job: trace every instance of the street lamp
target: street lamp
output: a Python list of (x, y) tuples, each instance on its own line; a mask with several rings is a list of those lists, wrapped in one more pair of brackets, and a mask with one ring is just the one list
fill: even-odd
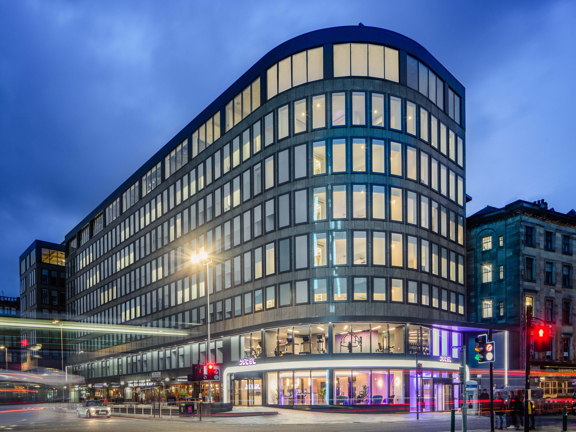
[(6, 370), (8, 370), (8, 347), (3, 345), (1, 347), (0, 345), (0, 349), (4, 349), (5, 351), (5, 358), (6, 366)]
[[(195, 264), (202, 263), (206, 268), (207, 287), (206, 291), (207, 295), (207, 342), (208, 360), (208, 364), (211, 364), (211, 350), (210, 343), (211, 345), (210, 323), (211, 325), (210, 316), (210, 277), (209, 266), (212, 262), (211, 258), (210, 258), (206, 252), (202, 251), (197, 254), (192, 255), (191, 258), (192, 263)], [(212, 403), (212, 389), (211, 382), (208, 383), (209, 391), (209, 402)]]

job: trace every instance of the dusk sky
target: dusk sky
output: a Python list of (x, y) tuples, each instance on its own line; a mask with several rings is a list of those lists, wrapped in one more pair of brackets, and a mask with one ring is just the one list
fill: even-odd
[(519, 198), (531, 201), (543, 198), (558, 211), (565, 212), (576, 207), (573, 169), (576, 153), (573, 127), (575, 84), (576, 1), (469, 2), (463, 1), (216, 1), (0, 0), (0, 178), (0, 292), (9, 296), (19, 296), (18, 256), (36, 239), (57, 242), (191, 120), (266, 53), (288, 39), (313, 30), (334, 26), (363, 24), (393, 30), (415, 40), (433, 54), (466, 88), (467, 193), (474, 198), (466, 209), (469, 216), (487, 205), (502, 206)]

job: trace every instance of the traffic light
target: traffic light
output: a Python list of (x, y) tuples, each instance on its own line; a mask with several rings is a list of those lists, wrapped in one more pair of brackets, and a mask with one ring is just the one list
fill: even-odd
[(534, 351), (538, 352), (550, 351), (550, 330), (548, 326), (534, 326)]
[(476, 338), (476, 342), (477, 346), (475, 348), (476, 354), (475, 359), (480, 363), (494, 362), (495, 358), (495, 345), (493, 341), (487, 341), (487, 335), (482, 335)]

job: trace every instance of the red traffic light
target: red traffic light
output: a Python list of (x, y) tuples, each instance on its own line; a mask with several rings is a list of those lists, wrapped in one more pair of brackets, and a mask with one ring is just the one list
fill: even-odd
[(209, 370), (212, 370), (214, 366), (211, 364), (209, 364), (208, 367)]
[(27, 339), (22, 339), (21, 344), (22, 347), (26, 347), (28, 346), (28, 342)]
[(539, 352), (550, 351), (550, 330), (548, 326), (534, 326), (534, 347), (535, 351)]

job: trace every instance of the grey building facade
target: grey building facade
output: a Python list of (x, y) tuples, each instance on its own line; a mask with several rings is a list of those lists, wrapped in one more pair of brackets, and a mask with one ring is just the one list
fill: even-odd
[[(397, 33), (369, 27), (341, 27), (317, 31), (293, 38), (267, 54), (147, 162), (66, 236), (66, 250), (68, 314), (80, 322), (119, 323), (190, 329), (190, 338), (173, 342), (120, 336), (76, 335), (76, 354), (69, 367), (87, 378), (93, 396), (147, 400), (157, 391), (149, 380), (151, 371), (161, 371), (173, 396), (205, 394), (208, 384), (186, 382), (192, 366), (206, 362), (206, 324), (209, 316), (212, 334), (211, 355), (222, 367), (222, 382), (212, 384), (216, 399), (251, 405), (387, 405), (400, 410), (415, 409), (415, 354), (424, 361), (425, 410), (443, 410), (458, 404), (459, 386), (455, 385), (458, 351), (466, 331), (465, 250), (465, 89), (424, 47)], [(213, 259), (208, 268), (192, 265), (189, 258), (202, 250)], [(210, 310), (206, 304), (206, 291), (210, 291)]]
[[(568, 375), (576, 367), (574, 347), (573, 307), (575, 298), (573, 284), (573, 267), (576, 263), (573, 253), (573, 242), (576, 235), (576, 211), (563, 214), (550, 209), (544, 199), (533, 203), (519, 200), (499, 209), (488, 206), (467, 219), (468, 272), (468, 308), (470, 321), (485, 324), (497, 324), (510, 329), (509, 353), (510, 357), (510, 368), (523, 371), (525, 363), (525, 334), (521, 327), (525, 321), (526, 305), (532, 305), (535, 325), (545, 325), (550, 328), (551, 350), (543, 352), (533, 352), (530, 360), (533, 370), (533, 384), (541, 387), (547, 397), (569, 394), (573, 391), (572, 381)], [(562, 371), (568, 376), (560, 376)]]

